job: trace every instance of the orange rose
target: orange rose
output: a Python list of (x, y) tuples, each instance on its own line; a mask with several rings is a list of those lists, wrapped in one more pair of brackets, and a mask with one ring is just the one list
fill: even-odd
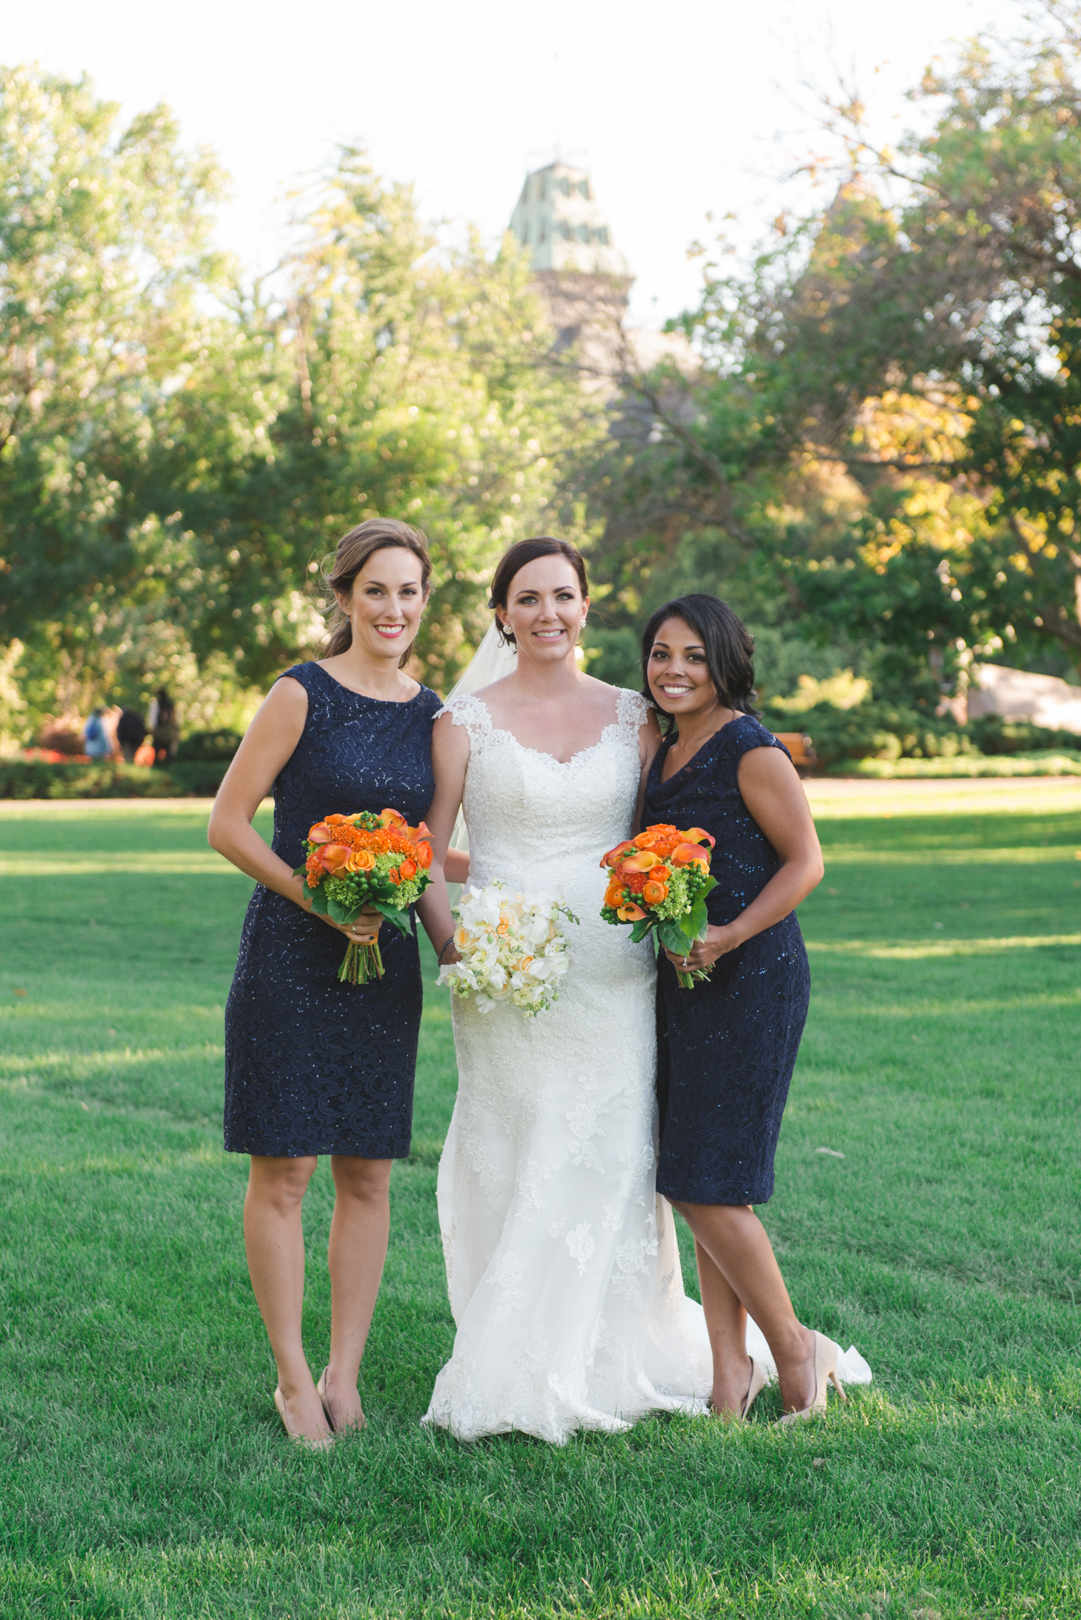
[(603, 856), (599, 864), (602, 868), (615, 866), (620, 856), (626, 851), (635, 848), (633, 840), (624, 840)]
[(375, 856), (367, 849), (356, 849), (351, 852), (346, 868), (350, 872), (363, 872), (372, 870), (375, 865)]
[(666, 899), (669, 891), (667, 884), (651, 880), (646, 883), (643, 890), (643, 898), (649, 905), (659, 905)]
[(324, 846), (320, 852), (322, 863), (330, 875), (336, 875), (346, 870), (352, 852), (350, 848), (344, 845), (332, 843)]
[(604, 905), (614, 908), (622, 904), (623, 896), (623, 884), (617, 879), (612, 879), (607, 887), (604, 898)]
[(621, 921), (632, 922), (645, 918), (647, 914), (642, 908), (635, 904), (629, 903), (618, 908), (618, 916)]
[(418, 869), (417, 864), (412, 858), (407, 858), (400, 863), (398, 868), (401, 880), (407, 881), (415, 877)]
[(671, 875), (668, 867), (662, 864), (652, 869), (650, 875), (652, 881), (660, 883), (666, 882)]
[(400, 885), (402, 878), (401, 873), (399, 868), (392, 868), (388, 874), (389, 879), (396, 885)]

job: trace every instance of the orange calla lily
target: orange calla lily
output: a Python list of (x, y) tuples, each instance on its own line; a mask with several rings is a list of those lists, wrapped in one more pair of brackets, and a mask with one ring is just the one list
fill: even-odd
[(683, 843), (675, 849), (669, 859), (672, 865), (679, 867), (696, 863), (708, 868), (709, 860), (709, 855), (697, 845), (692, 843)]
[(408, 833), (408, 824), (405, 817), (399, 812), (391, 808), (385, 808), (380, 815), (380, 821), (385, 828)]
[(620, 864), (620, 870), (624, 872), (646, 872), (660, 863), (660, 859), (654, 852), (647, 850), (625, 858)]
[(683, 836), (686, 841), (692, 843), (700, 843), (708, 841), (711, 848), (715, 847), (716, 841), (715, 837), (711, 835), (703, 829), (695, 827), (686, 831)]
[(614, 866), (624, 851), (634, 848), (633, 840), (624, 840), (602, 857), (599, 863), (601, 867)]
[(324, 818), (326, 826), (336, 826), (345, 824), (350, 818), (338, 813), (334, 813)]
[(632, 902), (618, 908), (617, 914), (620, 920), (633, 922), (645, 918), (648, 914), (640, 907)]
[(330, 874), (334, 875), (347, 869), (350, 858), (354, 852), (348, 846), (332, 843), (323, 847), (320, 853), (320, 858), (323, 865)]
[(332, 829), (327, 826), (325, 821), (314, 825), (309, 831), (307, 837), (309, 842), (319, 845), (327, 844), (333, 841), (334, 835)]

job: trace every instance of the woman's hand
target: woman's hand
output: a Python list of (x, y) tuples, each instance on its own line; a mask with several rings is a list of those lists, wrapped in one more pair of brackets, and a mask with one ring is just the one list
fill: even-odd
[[(327, 916), (315, 913), (322, 921), (339, 932), (352, 944), (373, 943), (378, 939), (379, 929), (384, 919), (381, 913), (373, 909), (367, 909), (351, 924), (338, 924)], [(310, 903), (303, 908), (311, 911)]]
[(704, 940), (696, 940), (691, 948), (684, 954), (666, 949), (665, 954), (673, 965), (680, 970), (690, 971), (707, 969), (721, 956), (737, 948), (745, 941), (747, 934), (737, 923), (719, 926), (709, 925)]

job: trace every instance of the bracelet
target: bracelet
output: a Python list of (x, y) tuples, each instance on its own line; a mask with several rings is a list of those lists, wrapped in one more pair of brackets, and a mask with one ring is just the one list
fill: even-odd
[(437, 962), (441, 964), (443, 955), (448, 947), (454, 942), (454, 933), (451, 934), (437, 953)]

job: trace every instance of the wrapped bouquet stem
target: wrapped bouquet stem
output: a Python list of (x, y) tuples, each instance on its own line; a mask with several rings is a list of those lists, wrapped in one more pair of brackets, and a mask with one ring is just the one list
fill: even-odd
[(457, 925), (453, 940), (462, 960), (441, 969), (437, 983), (448, 985), (455, 995), (474, 998), (478, 1010), (486, 1014), (501, 1002), (508, 1002), (529, 1018), (552, 1005), (558, 995), (557, 982), (569, 967), (568, 944), (560, 919), (579, 921), (562, 902), (533, 902), (509, 892), (506, 885), (496, 879), (479, 889), (465, 889), (454, 912)]

